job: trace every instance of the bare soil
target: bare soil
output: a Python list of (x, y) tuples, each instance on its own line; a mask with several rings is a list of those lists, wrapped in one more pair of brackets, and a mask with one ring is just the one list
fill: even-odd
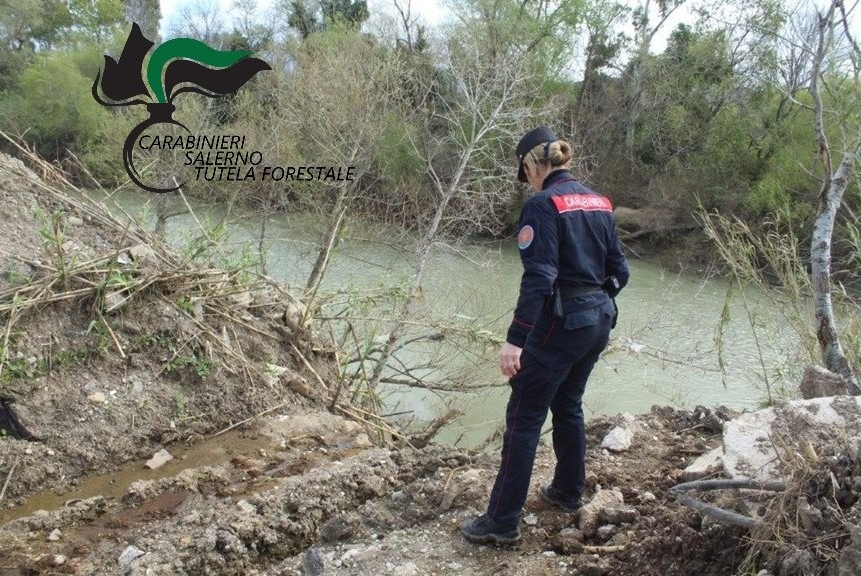
[[(498, 455), (431, 445), (421, 450), (372, 448), (358, 425), (324, 412), (302, 412), (258, 420), (243, 434), (262, 437), (265, 448), (236, 456), (222, 465), (198, 467), (161, 480), (134, 482), (120, 498), (91, 497), (52, 511), (38, 512), (0, 526), (0, 548), (8, 551), (7, 569), (17, 568), (19, 574), (313, 574), (304, 567), (316, 557), (329, 574), (731, 574), (744, 551), (739, 547), (741, 532), (716, 524), (704, 525), (700, 515), (667, 500), (666, 490), (678, 481), (681, 466), (720, 441), (716, 432), (702, 428), (693, 413), (661, 409), (639, 418), (647, 431), (629, 452), (612, 455), (596, 447), (612, 422), (601, 418), (589, 422), (589, 491), (617, 488), (639, 513), (634, 521), (588, 537), (574, 530), (576, 519), (531, 497), (524, 513), (523, 540), (510, 548), (468, 545), (458, 534), (459, 523), (483, 510), (498, 466)], [(553, 451), (542, 445), (532, 485), (536, 488), (552, 475)], [(130, 545), (145, 553), (125, 566), (118, 559)], [(583, 546), (613, 546), (622, 551), (591, 551)], [(48, 539), (55, 529), (62, 535), (55, 542)]]

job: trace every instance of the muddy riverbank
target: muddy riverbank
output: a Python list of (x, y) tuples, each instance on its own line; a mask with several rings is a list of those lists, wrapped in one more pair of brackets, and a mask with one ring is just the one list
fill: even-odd
[[(716, 431), (700, 426), (701, 413), (658, 410), (638, 420), (649, 435), (627, 452), (614, 455), (600, 448), (601, 437), (612, 427), (608, 419), (593, 420), (589, 427), (589, 495), (611, 491), (630, 507), (629, 516), (609, 528), (595, 524), (580, 531), (572, 516), (549, 508), (532, 494), (525, 510), (522, 542), (509, 549), (469, 545), (460, 538), (457, 525), (483, 507), (496, 471), (497, 455), (435, 446), (420, 450), (371, 448), (358, 426), (324, 412), (284, 415), (256, 421), (244, 434), (261, 442), (257, 451), (235, 455), (226, 463), (189, 469), (164, 479), (135, 481), (118, 497), (95, 495), (73, 500), (58, 509), (38, 511), (0, 526), (0, 548), (8, 551), (5, 567), (23, 574), (369, 574), (726, 574), (740, 554), (740, 531), (715, 524), (704, 525), (699, 514), (667, 501), (667, 489), (679, 480), (682, 468), (694, 457), (721, 442)], [(533, 486), (547, 481), (552, 473), (553, 453), (542, 445)], [(313, 572), (315, 558), (326, 572)]]

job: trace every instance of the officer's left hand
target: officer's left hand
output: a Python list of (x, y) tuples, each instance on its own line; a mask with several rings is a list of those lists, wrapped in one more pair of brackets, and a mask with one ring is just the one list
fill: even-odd
[(507, 342), (503, 346), (499, 354), (500, 360), (500, 368), (503, 374), (511, 379), (520, 369), (520, 359), (522, 351), (522, 348)]

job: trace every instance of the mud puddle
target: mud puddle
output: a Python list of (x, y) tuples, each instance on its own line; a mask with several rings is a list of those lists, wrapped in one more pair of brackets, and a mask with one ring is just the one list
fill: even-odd
[(235, 457), (252, 455), (257, 456), (270, 450), (278, 449), (271, 438), (257, 432), (233, 430), (216, 437), (212, 437), (195, 444), (169, 446), (168, 451), (173, 455), (173, 459), (153, 471), (145, 466), (147, 459), (132, 462), (111, 473), (94, 475), (82, 478), (78, 487), (61, 493), (49, 490), (34, 494), (21, 505), (0, 510), (0, 524), (29, 515), (38, 510), (55, 510), (75, 501), (101, 495), (107, 499), (122, 497), (132, 483), (141, 480), (155, 480), (175, 476), (184, 470), (207, 466), (225, 464)]

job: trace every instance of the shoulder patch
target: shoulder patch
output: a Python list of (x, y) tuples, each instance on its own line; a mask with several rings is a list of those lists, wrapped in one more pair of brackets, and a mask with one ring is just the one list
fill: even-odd
[(518, 235), (517, 240), (518, 247), (522, 250), (528, 248), (531, 244), (534, 238), (534, 231), (531, 225), (524, 225), (521, 229)]
[(552, 196), (552, 200), (559, 214), (574, 211), (600, 211), (613, 212), (611, 201), (606, 197), (595, 194), (567, 194), (565, 195)]

